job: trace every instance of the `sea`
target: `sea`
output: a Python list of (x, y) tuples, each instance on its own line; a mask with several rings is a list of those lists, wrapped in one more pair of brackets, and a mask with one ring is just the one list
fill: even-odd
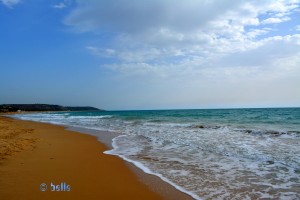
[(196, 199), (300, 199), (300, 108), (257, 108), (253, 109), (207, 109), (173, 110), (116, 111), (94, 112), (62, 112), (19, 114), (12, 116), (16, 118), (82, 128), (94, 129), (107, 132), (104, 134), (119, 133), (112, 141), (112, 149), (104, 153), (118, 156), (142, 169), (144, 172), (155, 175)]

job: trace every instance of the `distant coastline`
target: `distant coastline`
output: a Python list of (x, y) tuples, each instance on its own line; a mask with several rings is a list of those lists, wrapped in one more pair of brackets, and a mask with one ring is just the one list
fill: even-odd
[(0, 112), (4, 113), (9, 112), (13, 112), (32, 111), (104, 111), (104, 110), (89, 106), (66, 106), (47, 104), (1, 104), (0, 107)]

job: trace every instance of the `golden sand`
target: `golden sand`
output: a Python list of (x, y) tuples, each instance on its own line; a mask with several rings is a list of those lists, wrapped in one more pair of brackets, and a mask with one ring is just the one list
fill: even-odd
[[(16, 120), (0, 116), (0, 142), (1, 146), (0, 153), (0, 194), (1, 200), (28, 199), (116, 199), (154, 199), (162, 199), (162, 197), (149, 189), (146, 185), (139, 181), (135, 174), (130, 170), (122, 160), (114, 156), (106, 155), (102, 153), (106, 148), (103, 144), (99, 143), (95, 137), (66, 130), (63, 127), (40, 123)], [(70, 191), (51, 191), (50, 183), (57, 185), (64, 183), (70, 186)], [(39, 187), (41, 183), (46, 183), (48, 187), (46, 191), (42, 192)]]

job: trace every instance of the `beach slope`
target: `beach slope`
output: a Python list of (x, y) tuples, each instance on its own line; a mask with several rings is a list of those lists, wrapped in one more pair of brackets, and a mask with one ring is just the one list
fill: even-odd
[[(123, 161), (116, 157), (101, 153), (107, 149), (103, 144), (99, 143), (95, 137), (66, 130), (62, 127), (53, 125), (12, 119), (0, 116), (0, 142), (1, 146), (0, 171), (0, 195), (2, 200), (27, 199), (145, 199), (162, 199), (159, 195), (153, 192), (145, 185), (138, 180), (133, 172), (129, 170)], [(51, 191), (51, 183), (54, 185), (70, 186), (70, 191)], [(42, 183), (47, 184), (47, 190), (43, 192), (39, 189)]]

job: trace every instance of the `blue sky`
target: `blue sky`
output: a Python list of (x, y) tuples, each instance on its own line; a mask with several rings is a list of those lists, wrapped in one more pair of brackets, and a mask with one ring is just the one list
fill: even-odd
[(221, 2), (216, 0), (190, 0), (182, 1), (160, 0), (97, 0), (0, 0), (0, 67), (1, 71), (0, 88), (0, 103), (43, 103), (67, 105), (88, 105), (111, 110), (126, 109), (214, 108), (247, 107), (269, 107), (300, 106), (300, 4), (298, 0), (287, 0), (271, 1), (253, 0), (249, 1), (225, 0)]

